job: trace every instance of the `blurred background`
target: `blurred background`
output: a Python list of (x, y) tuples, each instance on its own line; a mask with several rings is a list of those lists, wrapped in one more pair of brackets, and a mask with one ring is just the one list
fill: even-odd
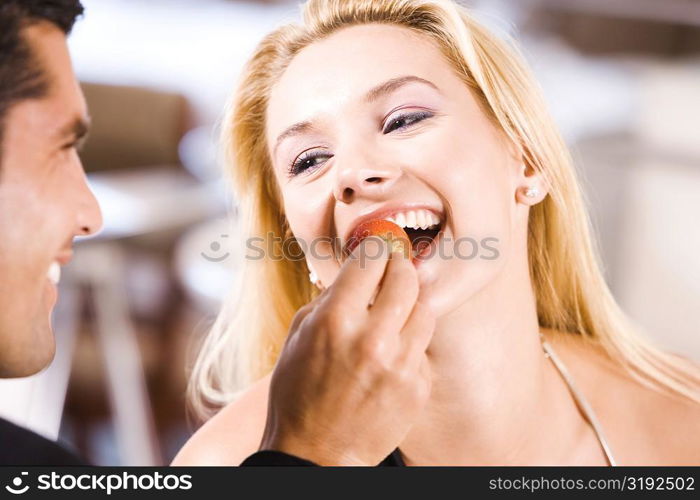
[[(297, 1), (171, 0), (83, 0), (87, 12), (70, 37), (70, 48), (95, 124), (81, 157), (104, 213), (105, 230), (96, 238), (76, 244), (76, 256), (61, 278), (61, 298), (54, 314), (58, 346), (56, 360), (46, 372), (23, 380), (0, 381), (0, 415), (72, 446), (94, 463), (105, 465), (167, 464), (198, 425), (186, 418), (184, 393), (189, 363), (235, 273), (230, 255), (236, 251), (235, 201), (227, 193), (216, 154), (217, 123), (243, 63), (262, 36), (280, 23), (300, 18)], [(700, 227), (700, 0), (476, 0), (465, 1), (490, 28), (518, 39), (543, 88), (551, 110), (573, 152), (582, 177), (609, 283), (624, 309), (663, 347), (700, 361)]]

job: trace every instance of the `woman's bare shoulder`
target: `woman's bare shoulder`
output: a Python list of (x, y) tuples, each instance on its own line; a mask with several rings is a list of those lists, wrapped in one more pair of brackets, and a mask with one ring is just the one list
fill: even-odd
[(200, 427), (179, 452), (171, 464), (176, 466), (199, 465), (226, 466), (238, 465), (247, 457), (257, 450), (263, 434), (266, 418), (269, 384), (271, 375), (267, 375), (255, 383), (237, 399), (223, 408), (213, 417)]
[[(683, 397), (664, 393), (644, 387), (635, 398), (638, 405), (638, 412), (645, 416), (642, 420), (649, 444), (650, 458), (642, 465), (700, 465), (700, 402), (695, 402)], [(696, 363), (685, 360), (686, 364), (695, 372), (695, 376), (700, 380), (700, 366)]]
[[(546, 336), (569, 369), (575, 381), (589, 401), (603, 428), (619, 465), (700, 465), (700, 403), (643, 385), (607, 356), (600, 347), (581, 341), (576, 335), (547, 332)], [(700, 364), (687, 360), (683, 361), (700, 381)]]

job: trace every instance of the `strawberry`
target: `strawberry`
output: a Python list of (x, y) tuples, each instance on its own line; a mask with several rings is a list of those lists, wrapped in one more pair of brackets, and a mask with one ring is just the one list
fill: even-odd
[(382, 219), (375, 219), (360, 223), (354, 230), (345, 247), (345, 255), (348, 257), (364, 238), (371, 236), (378, 236), (389, 243), (392, 251), (399, 251), (403, 253), (406, 258), (410, 258), (412, 248), (410, 239), (405, 231), (398, 225), (390, 221)]

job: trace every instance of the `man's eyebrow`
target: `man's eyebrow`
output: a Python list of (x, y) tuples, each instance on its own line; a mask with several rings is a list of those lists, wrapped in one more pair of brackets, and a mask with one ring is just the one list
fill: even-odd
[[(368, 103), (375, 101), (381, 97), (397, 90), (401, 87), (409, 83), (417, 82), (427, 85), (440, 92), (437, 86), (428, 80), (412, 75), (407, 75), (390, 79), (372, 88), (365, 94), (364, 101)], [(274, 155), (282, 141), (292, 136), (300, 135), (307, 132), (313, 128), (313, 124), (309, 121), (304, 121), (295, 124), (287, 128), (277, 137), (273, 151)]]
[(56, 136), (61, 140), (71, 139), (76, 141), (84, 138), (88, 133), (90, 126), (90, 117), (76, 117), (66, 125), (60, 128)]

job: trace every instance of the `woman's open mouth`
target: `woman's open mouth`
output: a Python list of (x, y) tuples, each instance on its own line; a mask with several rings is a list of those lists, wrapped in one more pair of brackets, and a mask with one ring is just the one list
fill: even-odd
[(429, 210), (420, 209), (422, 210), (410, 210), (407, 212), (401, 212), (385, 219), (395, 224), (403, 229), (406, 233), (411, 241), (411, 255), (415, 258), (422, 254), (430, 245), (437, 236), (442, 227), (441, 218)]
[[(397, 210), (369, 220), (385, 220), (397, 225), (404, 230), (410, 241), (411, 247), (411, 255), (413, 260), (419, 259), (429, 254), (431, 245), (438, 236), (444, 225), (444, 216), (440, 213), (430, 209), (419, 208), (407, 210)], [(346, 257), (366, 234), (362, 235), (358, 238), (357, 232), (359, 227), (366, 227), (367, 218), (355, 226), (345, 250)]]

